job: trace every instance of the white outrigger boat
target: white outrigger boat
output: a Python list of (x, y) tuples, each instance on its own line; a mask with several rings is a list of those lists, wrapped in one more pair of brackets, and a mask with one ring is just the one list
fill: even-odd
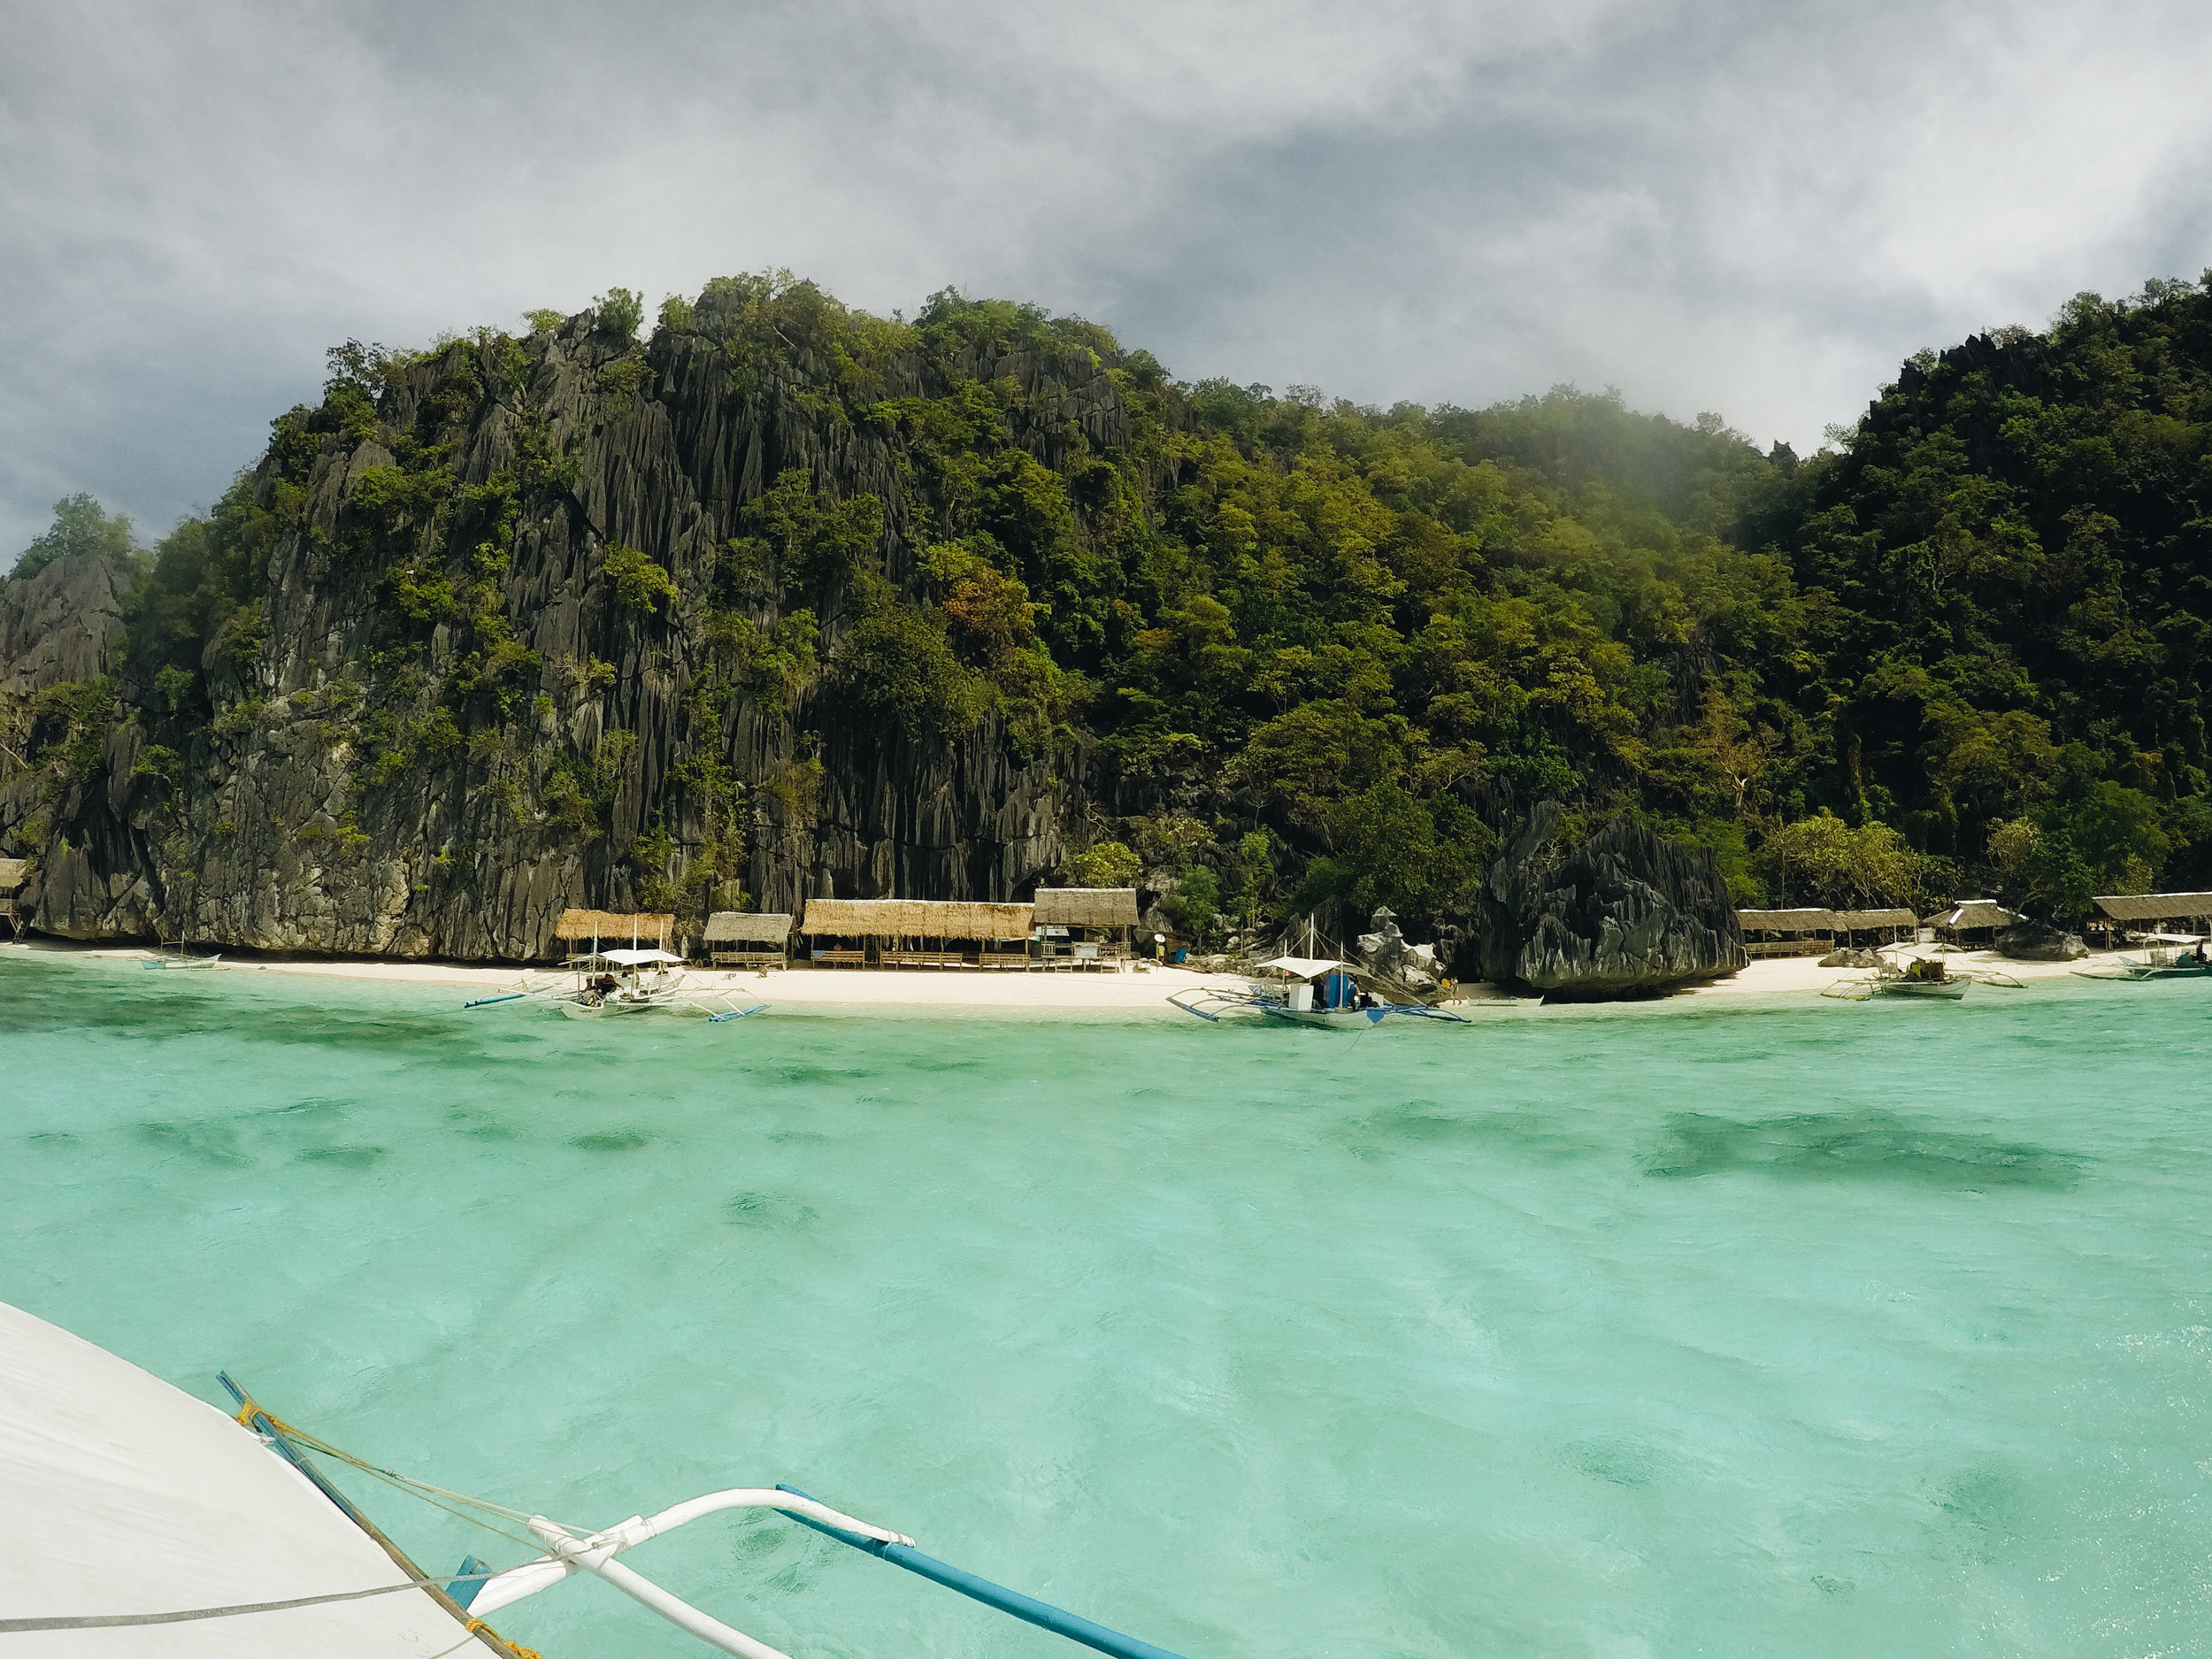
[[(1179, 1659), (1178, 1655), (923, 1554), (908, 1535), (845, 1514), (787, 1485), (718, 1491), (596, 1531), (447, 1490), (370, 1463), (272, 1416), (227, 1375), (219, 1379), (239, 1405), (234, 1418), (65, 1331), (0, 1302), (0, 1456), (10, 1502), (0, 1505), (0, 1553), (11, 1569), (0, 1585), (0, 1633), (23, 1659), (411, 1659), (483, 1649), (506, 1659), (529, 1655), (492, 1630), (486, 1617), (581, 1572), (600, 1578), (712, 1648), (746, 1659), (787, 1657), (662, 1588), (617, 1558), (652, 1539), (713, 1514), (765, 1510), (1115, 1659)], [(336, 1486), (317, 1459), (338, 1462), (507, 1540), (532, 1534), (534, 1557), (500, 1571), (465, 1558), (456, 1573), (427, 1574)]]
[(590, 950), (568, 959), (561, 974), (541, 983), (526, 975), (516, 990), (465, 1003), (470, 1009), (522, 1001), (542, 1002), (572, 1018), (595, 1018), (659, 1011), (703, 1015), (711, 1022), (720, 1023), (764, 1012), (770, 1005), (744, 987), (712, 987), (694, 985), (682, 967), (682, 958), (663, 949), (634, 947)]
[(2212, 943), (2192, 937), (2164, 936), (2145, 951), (2141, 959), (2121, 957), (2110, 970), (2070, 970), (2077, 977), (2127, 982), (2204, 977), (2212, 974)]
[(1248, 980), (1245, 988), (1197, 987), (1172, 993), (1166, 1000), (1180, 1010), (1212, 1023), (1231, 1016), (1251, 1015), (1278, 1023), (1363, 1031), (1394, 1018), (1464, 1025), (1473, 1023), (1450, 1010), (1424, 1003), (1388, 1002), (1358, 987), (1353, 964), (1335, 958), (1301, 957), (1285, 955), (1257, 964), (1258, 971), (1274, 978)]
[(151, 971), (185, 971), (205, 970), (216, 967), (221, 961), (221, 952), (208, 956), (196, 956), (188, 952), (181, 940), (173, 945), (157, 945), (154, 950), (142, 956), (140, 962), (142, 968)]
[(1840, 980), (1821, 994), (1839, 1000), (1868, 1001), (1878, 996), (1955, 1002), (1964, 999), (1972, 985), (1981, 984), (2007, 988), (2025, 988), (2018, 979), (1989, 970), (1955, 972), (1940, 957), (1915, 957), (1901, 965), (1882, 956), (1873, 972), (1866, 978)]

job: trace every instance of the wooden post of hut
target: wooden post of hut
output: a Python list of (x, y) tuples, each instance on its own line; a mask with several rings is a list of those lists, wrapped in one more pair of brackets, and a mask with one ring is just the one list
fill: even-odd
[(1033, 898), (1033, 918), (1039, 939), (1038, 965), (1116, 969), (1132, 955), (1132, 937), (1140, 922), (1135, 888), (1040, 888)]
[(0, 917), (4, 917), (9, 925), (11, 938), (19, 937), (23, 922), (18, 905), (18, 895), (28, 874), (28, 862), (25, 858), (0, 859)]
[(710, 915), (703, 935), (710, 962), (713, 966), (782, 969), (788, 965), (793, 917), (788, 913), (749, 913), (725, 911)]

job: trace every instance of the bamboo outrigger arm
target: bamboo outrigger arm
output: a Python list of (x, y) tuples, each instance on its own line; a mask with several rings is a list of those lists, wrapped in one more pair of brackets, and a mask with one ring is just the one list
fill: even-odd
[(546, 1556), (489, 1578), (467, 1604), (475, 1618), (542, 1590), (579, 1571), (594, 1573), (695, 1637), (741, 1659), (787, 1659), (787, 1655), (689, 1605), (614, 1559), (623, 1551), (702, 1517), (730, 1509), (768, 1509), (1002, 1611), (1118, 1659), (1180, 1659), (1172, 1653), (951, 1566), (918, 1551), (911, 1538), (849, 1517), (788, 1486), (771, 1489), (737, 1488), (706, 1494), (647, 1517), (638, 1516), (582, 1539), (541, 1516), (526, 1523), (549, 1549)]

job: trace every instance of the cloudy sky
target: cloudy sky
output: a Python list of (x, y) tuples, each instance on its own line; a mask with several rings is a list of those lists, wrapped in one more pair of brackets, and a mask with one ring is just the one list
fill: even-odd
[(326, 346), (350, 336), (405, 345), (547, 304), (572, 310), (610, 286), (693, 293), (712, 274), (787, 266), (872, 310), (909, 309), (946, 284), (1091, 317), (1188, 378), (1311, 384), (1363, 401), (1482, 403), (1573, 380), (1686, 419), (1713, 409), (1755, 438), (1813, 447), (1913, 350), (2007, 321), (2038, 325), (2079, 289), (2115, 295), (2212, 265), (2212, 36), (2200, 5), (1626, 0), (1054, 4), (1053, 0), (501, 4), (0, 1), (0, 564), (42, 528), (58, 495), (88, 488), (158, 535), (257, 456), (270, 418), (317, 392)]

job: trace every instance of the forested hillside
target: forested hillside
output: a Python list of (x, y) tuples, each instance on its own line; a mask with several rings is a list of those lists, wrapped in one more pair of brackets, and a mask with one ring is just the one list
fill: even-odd
[[(646, 339), (635, 296), (406, 352), (339, 349), (322, 403), (278, 419), (268, 453), (217, 504), (142, 555), (88, 502), (73, 502), (0, 593), (0, 846), (40, 859), (50, 919), (85, 932), (194, 923), (219, 937), (471, 955), (521, 953), (557, 902), (787, 905), (810, 893), (1003, 896), (1049, 879), (1144, 884), (1192, 934), (1386, 902), (1421, 929), (1463, 917), (1502, 826), (1538, 798), (1567, 802), (1566, 833), (1619, 808), (1715, 851), (1746, 901), (1916, 902), (1990, 890), (2062, 914), (2097, 892), (2207, 879), (2212, 831), (2200, 667), (2211, 620), (2212, 292), (2156, 283), (2133, 302), (2075, 301), (2045, 334), (2011, 330), (1912, 360), (1832, 449), (1763, 454), (1713, 416), (1689, 427), (1571, 389), (1480, 411), (1354, 407), (1307, 389), (1184, 383), (1089, 323), (940, 294), (910, 321), (852, 312), (804, 281), (729, 279), (665, 307)], [(105, 673), (58, 680), (29, 664), (33, 586), (95, 563), (122, 576)], [(319, 895), (303, 906), (260, 893), (265, 872)]]

